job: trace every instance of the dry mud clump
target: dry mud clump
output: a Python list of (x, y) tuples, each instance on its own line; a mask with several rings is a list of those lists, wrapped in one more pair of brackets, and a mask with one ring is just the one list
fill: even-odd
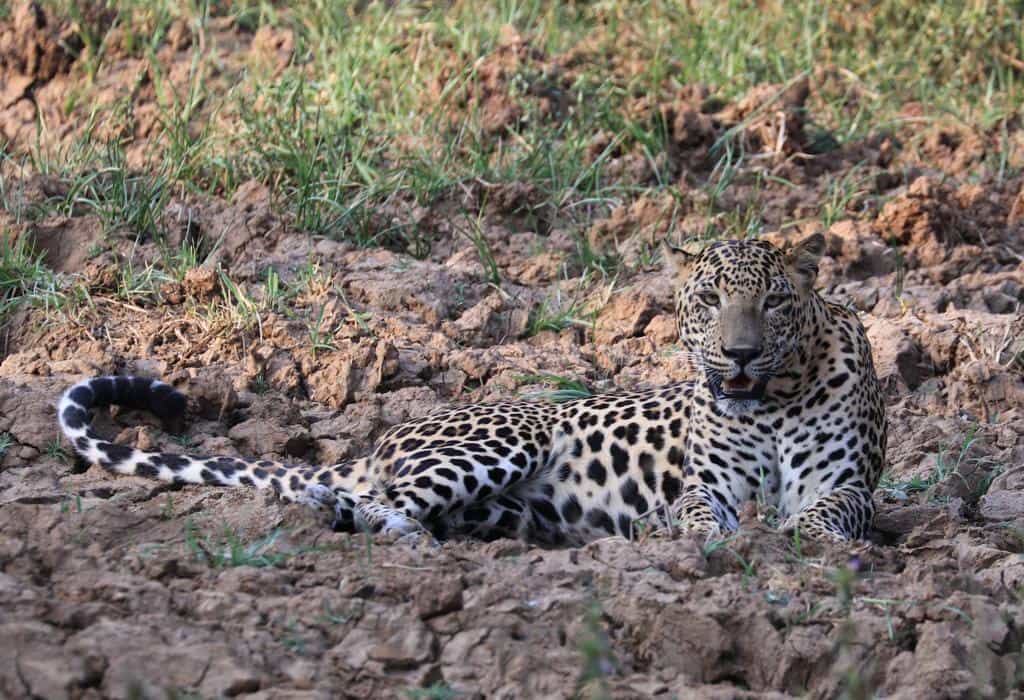
[[(485, 211), (480, 227), (502, 281), (496, 287), (448, 198), (411, 216), (436, 235), (423, 257), (308, 235), (275, 206), (268, 186), (246, 182), (229, 197), (176, 195), (161, 212), (166, 241), (219, 244), (213, 257), (126, 300), (124, 270), (161, 264), (165, 241), (105, 235), (96, 214), (71, 211), (31, 220), (0, 213), (3, 227), (88, 294), (89, 304), (19, 308), (0, 336), (0, 658), (0, 696), (60, 698), (215, 697), (596, 697), (639, 698), (1021, 697), (1024, 590), (1024, 329), (1019, 309), (1024, 297), (1024, 179), (967, 175), (995, 146), (989, 135), (940, 127), (915, 151), (900, 149), (901, 134), (887, 134), (817, 154), (804, 109), (817, 98), (814, 81), (757, 87), (736, 101), (721, 102), (704, 86), (689, 86), (662, 104), (632, 104), (633, 117), (667, 124), (670, 148), (655, 157), (679, 180), (670, 196), (639, 195), (577, 227), (521, 215), (536, 203), (530, 183), (475, 184), (462, 194)], [(551, 386), (545, 375), (577, 379), (601, 390), (660, 384), (687, 375), (676, 348), (671, 285), (654, 260), (662, 237), (723, 231), (726, 217), (755, 206), (771, 239), (782, 243), (804, 234), (789, 221), (824, 222), (829, 183), (846, 175), (859, 184), (854, 197), (826, 212), (828, 249), (818, 280), (823, 292), (861, 311), (887, 393), (890, 430), (889, 471), (876, 497), (880, 509), (871, 542), (829, 547), (785, 538), (745, 513), (741, 533), (721, 543), (639, 533), (634, 542), (612, 537), (575, 550), (545, 550), (514, 541), (413, 543), (331, 533), (311, 512), (260, 493), (161, 484), (76, 465), (57, 435), (54, 402), (71, 381), (113, 370), (165, 377), (191, 397), (188, 424), (168, 427), (130, 411), (96, 417), (97, 428), (121, 442), (153, 449), (331, 463), (362, 454), (386, 428), (452, 402), (521, 397)], [(30, 143), (18, 110), (50, 110), (54, 135), (78, 128), (60, 117), (75, 30), (22, 3), (0, 27), (0, 83), (6, 85), (0, 121), (14, 145)], [(459, 108), (482, 115), (496, 135), (526, 118), (560, 119), (560, 92), (580, 58), (547, 55), (509, 31)], [(756, 188), (742, 176), (713, 203), (702, 187), (714, 143), (727, 134), (780, 179)], [(294, 48), (287, 33), (248, 34), (214, 22), (218, 51), (260, 52), (275, 71)], [(591, 151), (629, 183), (651, 178), (650, 163), (595, 132)], [(26, 206), (66, 196), (64, 181), (39, 177), (13, 182)], [(617, 266), (616, 284), (597, 283), (578, 252), (582, 243)], [(163, 49), (172, 75), (190, 34), (179, 27)], [(270, 268), (290, 294), (285, 306), (263, 297)], [(143, 124), (153, 99), (143, 92), (131, 107)], [(114, 95), (123, 87), (113, 73), (96, 77)], [(147, 131), (140, 126), (130, 148), (143, 149)], [(113, 72), (137, 69), (127, 57)]]

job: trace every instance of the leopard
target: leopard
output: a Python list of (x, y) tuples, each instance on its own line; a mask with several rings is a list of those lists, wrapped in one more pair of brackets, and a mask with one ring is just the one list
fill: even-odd
[(824, 299), (814, 287), (827, 241), (820, 233), (779, 245), (764, 239), (719, 240), (697, 247), (664, 245), (665, 273), (672, 281), (679, 354), (690, 370), (686, 380), (656, 387), (594, 394), (561, 402), (532, 399), (451, 405), (387, 429), (367, 455), (331, 465), (310, 466), (224, 456), (204, 457), (146, 450), (104, 439), (92, 428), (92, 412), (112, 405), (147, 410), (167, 424), (180, 423), (188, 408), (185, 395), (160, 379), (120, 375), (91, 377), (70, 387), (58, 402), (59, 425), (80, 459), (114, 473), (182, 483), (271, 489), (282, 498), (323, 510), (335, 531), (481, 539), (517, 538), (543, 545), (580, 545), (609, 536), (633, 537), (639, 528), (672, 528), (706, 538), (726, 537), (738, 530), (741, 511), (752, 500), (785, 534), (835, 542), (866, 539), (874, 517), (873, 494), (883, 469), (887, 432), (883, 392), (875, 371), (867, 333), (853, 309)]

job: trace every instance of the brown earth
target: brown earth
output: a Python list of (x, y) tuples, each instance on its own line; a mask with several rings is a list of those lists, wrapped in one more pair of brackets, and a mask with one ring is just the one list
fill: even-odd
[[(663, 158), (678, 179), (678, 197), (629, 201), (589, 224), (585, 239), (624, 265), (615, 285), (595, 284), (575, 266), (574, 240), (562, 226), (521, 218), (534, 200), (528, 182), (488, 191), (484, 231), (503, 281), (497, 290), (445, 204), (413, 215), (435, 234), (426, 258), (309, 236), (275, 208), (268, 188), (249, 182), (229, 199), (191, 195), (174, 199), (163, 214), (170, 235), (208, 241), (226, 231), (214, 258), (151, 295), (125, 303), (114, 294), (119, 268), (160, 260), (159, 244), (116, 236), (96, 255), (101, 229), (95, 216), (74, 214), (27, 223), (0, 211), (0, 227), (30, 242), (52, 268), (83, 282), (93, 303), (70, 311), (23, 310), (10, 318), (0, 346), (0, 432), (14, 439), (0, 460), (0, 691), (4, 697), (447, 697), (538, 697), (887, 698), (1023, 697), (1024, 661), (1024, 317), (1024, 178), (1002, 178), (976, 167), (998, 143), (992, 133), (935, 127), (914, 150), (899, 148), (908, 134), (886, 134), (825, 153), (814, 153), (802, 109), (829, 75), (792, 86), (760, 86), (735, 103), (717, 104), (704, 86), (691, 86), (664, 104), (633, 104), (634, 117), (664, 120), (673, 137)], [(755, 206), (770, 231), (791, 220), (814, 222), (765, 235), (780, 242), (827, 227), (828, 249), (818, 286), (861, 311), (888, 396), (890, 474), (875, 496), (880, 508), (872, 541), (843, 547), (793, 542), (747, 516), (738, 536), (710, 547), (686, 537), (609, 538), (575, 550), (545, 550), (514, 541), (399, 544), (331, 532), (310, 512), (255, 492), (166, 485), (74, 465), (58, 442), (54, 403), (70, 382), (98, 373), (129, 372), (164, 377), (191, 396), (190, 422), (176, 438), (142, 415), (100, 416), (98, 427), (121, 442), (159, 449), (331, 463), (365, 452), (385, 428), (453, 401), (491, 400), (535, 391), (538, 373), (578, 378), (601, 390), (655, 385), (686, 375), (676, 350), (671, 287), (647, 255), (662, 237), (714, 230), (729, 210)], [(70, 138), (79, 126), (60, 110), (71, 81), (75, 32), (24, 3), (0, 29), (0, 125), (13, 145), (29, 143), (37, 109), (48, 115), (55, 139)], [(526, 93), (544, 119), (559, 119), (577, 56), (547, 57), (511, 32), (460, 103), (482, 105), (490, 132), (510, 128), (526, 114), (507, 94), (508, 73), (527, 63), (538, 81)], [(734, 126), (747, 152), (794, 187), (737, 180), (712, 212), (701, 189), (713, 141)], [(258, 299), (268, 267), (291, 284), (312, 261), (316, 275), (288, 310), (263, 308), (256, 323), (223, 310), (231, 299), (215, 266)], [(258, 51), (272, 66), (288, 60), (290, 37), (223, 27), (217, 46), (227, 56)], [(582, 299), (594, 322), (531, 334), (531, 320), (557, 297)], [(863, 184), (824, 227), (821, 212), (829, 181), (848, 173)], [(129, 152), (144, 153), (153, 95), (136, 94)], [(609, 153), (620, 176), (642, 184), (653, 176), (642, 154)], [(35, 176), (18, 182), (25, 203), (45, 201), (62, 183)], [(172, 69), (187, 57), (188, 28), (172, 30), (163, 58)], [(99, 79), (113, 98), (139, 66), (118, 62)], [(240, 567), (224, 561), (226, 531), (251, 549)], [(594, 135), (594, 158), (611, 148), (607, 135)]]

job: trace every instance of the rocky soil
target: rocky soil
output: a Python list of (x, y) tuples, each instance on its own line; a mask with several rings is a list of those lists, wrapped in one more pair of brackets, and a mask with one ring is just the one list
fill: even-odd
[[(252, 181), (229, 197), (181, 193), (161, 213), (169, 237), (218, 246), (206, 262), (128, 302), (118, 295), (121, 270), (159, 262), (164, 242), (104, 235), (96, 215), (71, 211), (30, 220), (0, 211), (0, 231), (31, 244), (49, 267), (88, 291), (88, 302), (59, 310), (22, 306), (0, 331), (0, 434), (9, 436), (0, 467), (0, 696), (52, 698), (318, 697), (913, 698), (1024, 697), (1024, 316), (1024, 180), (981, 167), (1006, 141), (980, 128), (934, 126), (927, 134), (888, 133), (816, 155), (803, 109), (820, 85), (819, 77), (788, 88), (761, 86), (736, 102), (717, 104), (697, 85), (664, 104), (636, 104), (637, 114), (660, 115), (671, 130), (670, 149), (659, 155), (678, 178), (678, 197), (630, 200), (587, 223), (581, 239), (621, 263), (617, 276), (599, 279), (580, 260), (576, 232), (530, 215), (531, 183), (494, 185), (482, 230), (502, 282), (494, 286), (475, 244), (459, 234), (458, 197), (484, 201), (479, 182), (424, 210), (381, 211), (384, 221), (411, 220), (430, 236), (426, 255), (311, 236), (275, 206), (270, 188)], [(190, 395), (190, 421), (180, 436), (166, 433), (149, 417), (124, 412), (97, 420), (104, 433), (149, 448), (324, 463), (362, 454), (387, 427), (451, 402), (526, 396), (548, 385), (541, 374), (578, 379), (598, 391), (660, 384), (686, 375), (675, 344), (671, 286), (650, 251), (666, 235), (677, 240), (718, 224), (701, 187), (713, 141), (731, 127), (772, 181), (736, 179), (715, 211), (757, 207), (769, 238), (780, 242), (822, 229), (829, 239), (818, 287), (861, 312), (889, 398), (890, 448), (873, 541), (843, 547), (794, 542), (748, 516), (739, 535), (711, 545), (685, 537), (609, 538), (579, 549), (545, 550), (515, 541), (411, 543), (332, 533), (311, 513), (262, 493), (160, 484), (75, 464), (57, 432), (54, 403), (68, 384), (95, 373), (130, 372), (163, 377)], [(73, 79), (70, 28), (40, 21), (27, 6), (0, 25), (0, 127), (13, 145), (30, 143), (37, 109), (48, 115), (54, 138), (71, 138), (80, 125), (60, 115)], [(513, 36), (483, 69), (482, 92), (464, 98), (484, 103), (498, 132), (517, 120), (504, 66), (529, 61), (572, 71), (571, 57), (548, 58)], [(282, 37), (252, 35), (225, 25), (224, 52), (259, 52), (272, 62), (290, 49)], [(45, 202), (67, 183), (39, 174), (9, 181), (27, 206)], [(146, 151), (147, 92), (137, 93), (130, 153)], [(612, 153), (624, 179), (652, 177), (643, 153)], [(858, 184), (851, 196), (823, 217), (829, 184), (848, 172)], [(264, 298), (268, 268), (299, 292), (281, 307)], [(104, 82), (115, 93), (134, 69), (117, 63)], [(565, 306), (575, 299), (574, 323), (538, 323)], [(550, 96), (533, 96), (553, 121), (566, 106)], [(246, 290), (255, 310), (250, 313), (225, 280)], [(595, 133), (594, 154), (607, 151), (607, 136)], [(166, 61), (178, 66), (172, 36)]]

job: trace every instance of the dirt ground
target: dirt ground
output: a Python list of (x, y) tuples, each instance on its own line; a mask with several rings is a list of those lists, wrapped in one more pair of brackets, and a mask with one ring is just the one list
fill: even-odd
[[(678, 178), (678, 198), (638, 198), (594, 219), (583, 233), (591, 246), (623, 262), (614, 282), (596, 283), (579, 264), (574, 237), (531, 214), (531, 184), (475, 185), (424, 209), (381, 211), (387, 222), (411, 220), (430, 236), (426, 255), (308, 235), (274, 205), (272, 190), (254, 181), (225, 197), (181, 191), (163, 208), (162, 221), (171, 238), (219, 243), (210, 259), (140, 299), (119, 297), (119, 271), (160, 261), (163, 241), (102, 235), (97, 215), (72, 211), (28, 220), (0, 211), (0, 228), (32, 245), (50, 268), (79, 281), (89, 300), (72, 310), (19, 306), (0, 333), (0, 435), (8, 435), (0, 472), (0, 696), (51, 698), (335, 697), (486, 698), (603, 697), (626, 698), (1024, 698), (1024, 316), (1024, 177), (1001, 177), (979, 166), (1022, 131), (999, 135), (966, 125), (933, 126), (906, 149), (907, 134), (896, 130), (815, 156), (802, 118), (820, 83), (816, 78), (791, 87), (761, 86), (729, 104), (710, 104), (698, 85), (666, 104), (634, 106), (663, 116), (672, 132), (666, 159)], [(861, 311), (887, 393), (891, 444), (873, 541), (841, 547), (793, 541), (747, 517), (739, 535), (709, 545), (686, 537), (608, 538), (579, 549), (546, 550), (515, 541), (403, 543), (329, 532), (313, 513), (263, 493), (161, 484), (76, 465), (59, 439), (54, 404), (68, 384), (90, 375), (121, 371), (162, 377), (190, 395), (190, 420), (181, 435), (168, 434), (148, 416), (126, 413), (96, 419), (100, 429), (120, 442), (165, 450), (328, 463), (364, 453), (385, 428), (448, 403), (525, 396), (546, 386), (540, 374), (578, 379), (598, 391), (654, 385), (682, 377), (687, 370), (676, 352), (671, 287), (650, 250), (665, 234), (679, 239), (715, 224), (699, 188), (715, 138), (732, 127), (775, 177), (757, 182), (741, 177), (723, 194), (720, 211), (755, 205), (773, 241), (823, 229), (829, 242), (818, 287)], [(37, 110), (47, 115), (54, 139), (71, 139), (80, 125), (61, 111), (73, 82), (66, 29), (17, 12), (0, 25), (0, 127), (12, 145), (32, 141)], [(546, 61), (514, 38), (486, 69), (479, 100), (499, 131), (520, 116), (508, 96), (502, 61)], [(456, 232), (458, 196), (481, 201), (487, 195), (482, 231), (502, 283), (494, 286), (476, 244)], [(288, 53), (287, 38), (253, 35), (225, 26), (225, 52)], [(538, 324), (539, 312), (573, 293), (592, 314), (585, 323)], [(66, 184), (37, 174), (7, 181), (27, 205), (47, 201)], [(280, 308), (262, 298), (268, 268), (302, 291)], [(849, 172), (859, 185), (824, 221), (819, 208), (833, 182)], [(138, 92), (129, 155), (146, 152), (146, 89)], [(625, 178), (651, 178), (644, 154), (612, 153)], [(114, 94), (134, 69), (127, 59), (97, 79)], [(228, 279), (260, 304), (253, 314), (234, 295)], [(554, 120), (565, 104), (532, 96)], [(607, 149), (606, 136), (594, 134), (595, 154)], [(165, 60), (176, 66), (173, 37)]]

